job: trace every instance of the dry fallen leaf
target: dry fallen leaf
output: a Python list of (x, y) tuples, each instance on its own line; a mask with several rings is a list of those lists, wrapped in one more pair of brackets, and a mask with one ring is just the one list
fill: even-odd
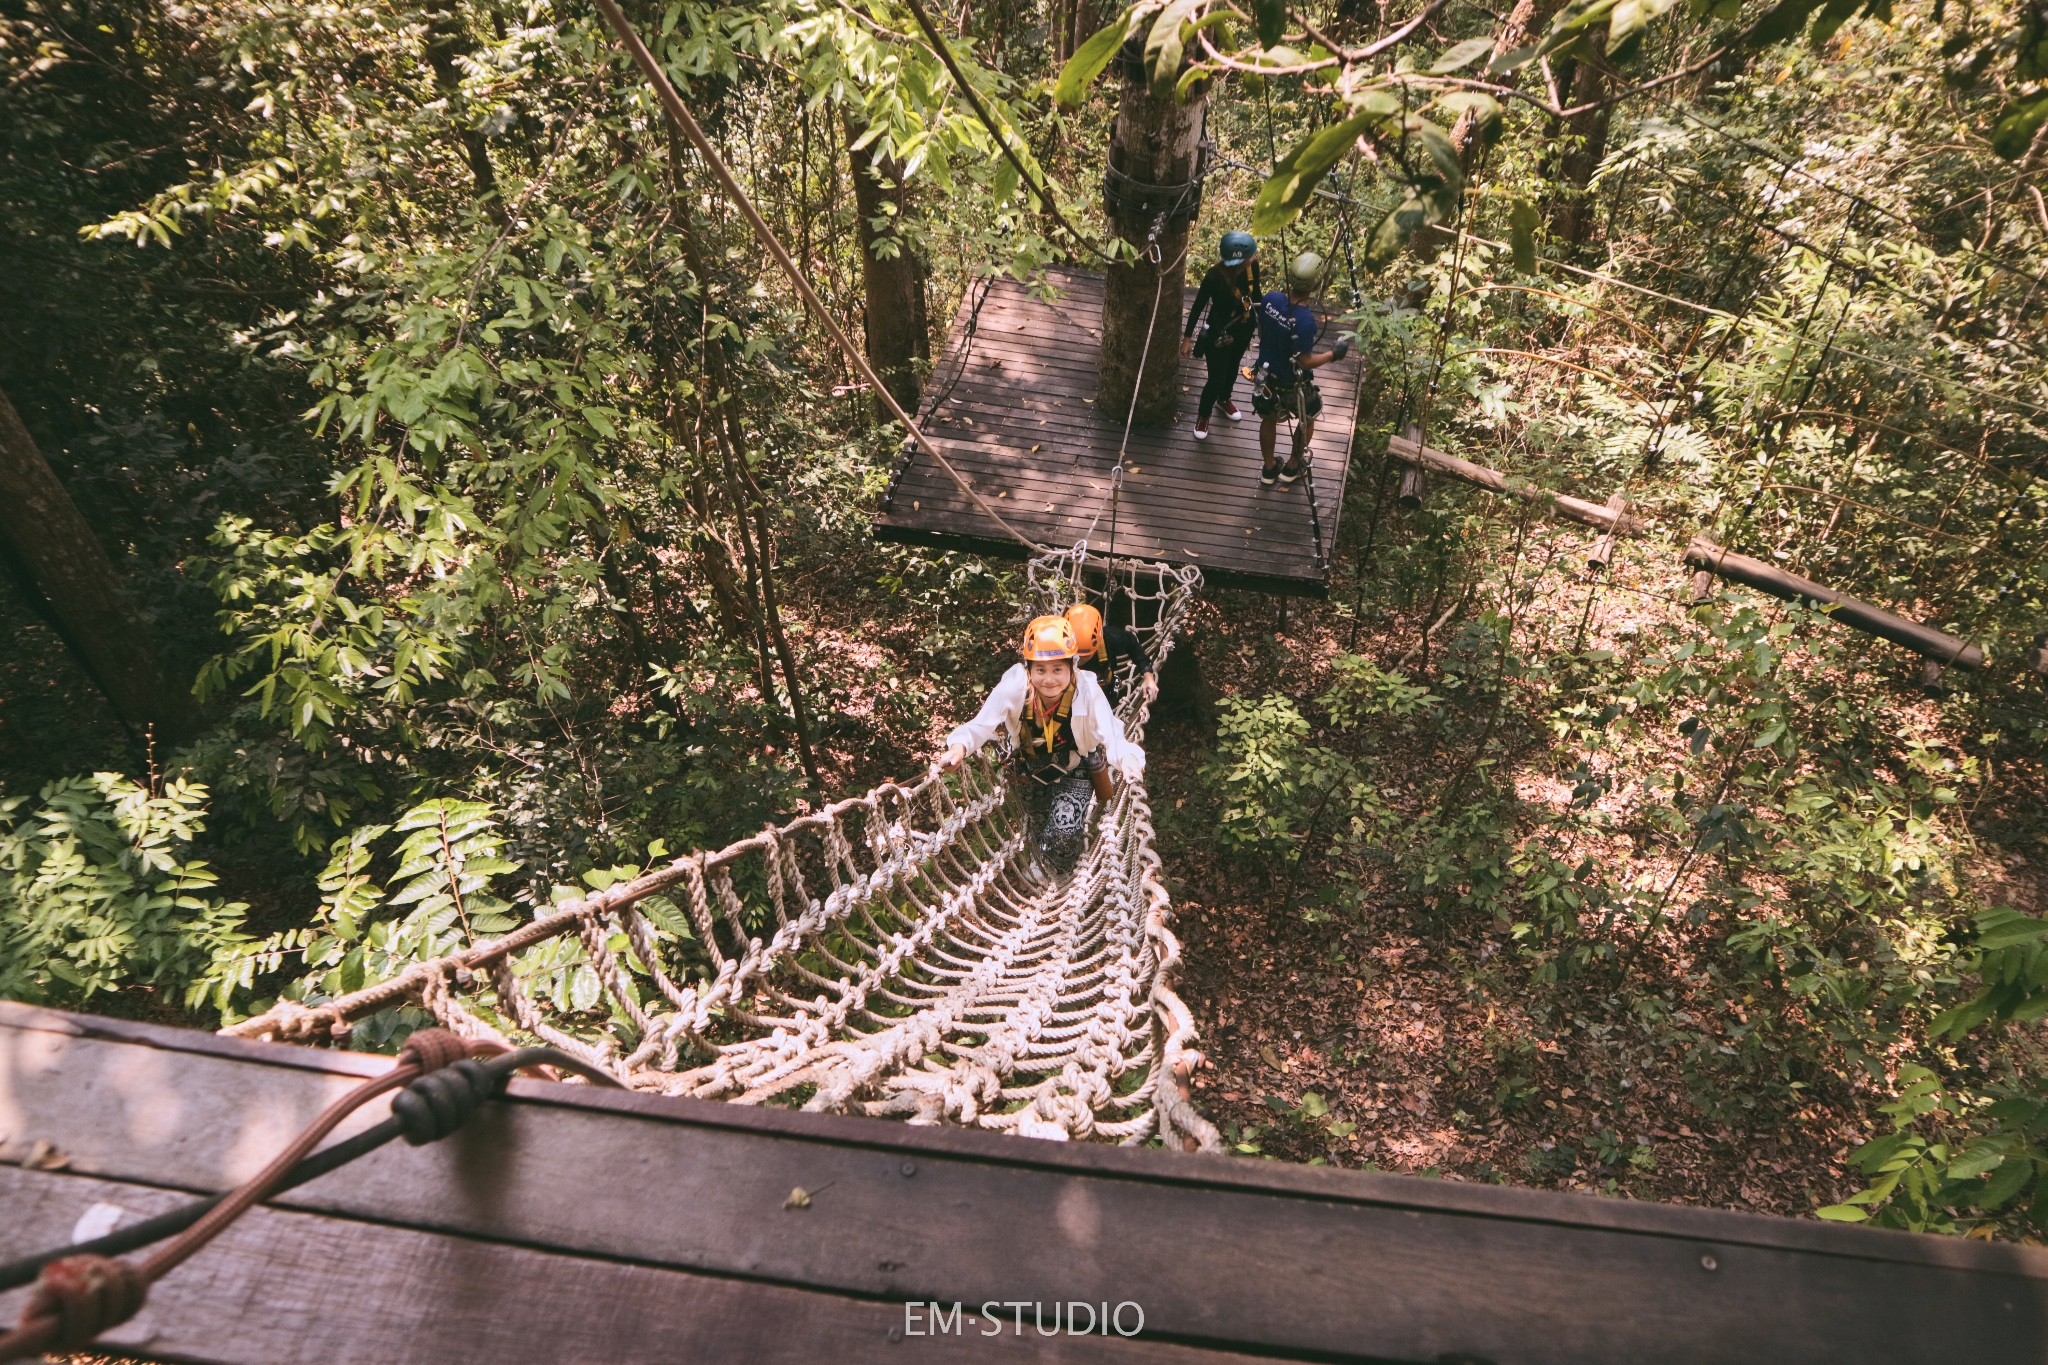
[(812, 1202), (812, 1197), (809, 1191), (798, 1185), (792, 1189), (783, 1206), (786, 1209), (806, 1209), (810, 1207)]
[(24, 1170), (61, 1171), (69, 1167), (70, 1160), (48, 1140), (38, 1139), (32, 1145), (21, 1164)]

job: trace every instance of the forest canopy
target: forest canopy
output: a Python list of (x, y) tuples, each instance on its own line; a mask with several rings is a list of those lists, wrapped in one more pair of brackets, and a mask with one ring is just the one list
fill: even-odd
[[(1503, 14), (1478, 4), (815, 0), (631, 3), (620, 6), (825, 308), (906, 409), (944, 385), (948, 324), (992, 275), (1050, 292), (1047, 266), (1128, 267), (1149, 240), (1104, 204), (1105, 160), (1125, 106), (1197, 111), (1204, 150), (1189, 286), (1231, 229), (1253, 232), (1269, 272), (1304, 250), (1328, 263), (1322, 300), (1366, 364), (1324, 600), (1209, 592), (1154, 732), (1149, 780), (1210, 1070), (1195, 1093), (1238, 1151), (2022, 1239), (2048, 1232), (2048, 771), (2048, 365), (2038, 320), (2048, 303), (2048, 7), (2039, 0), (1523, 0)], [(529, 920), (560, 900), (916, 770), (1006, 665), (1019, 576), (1010, 562), (878, 542), (869, 528), (906, 436), (662, 108), (596, 6), (535, 0), (315, 3), (0, 0), (0, 617), (0, 997), (217, 1026), (284, 1000), (313, 1004)], [(1986, 662), (1916, 656), (1811, 603), (1774, 598), (1680, 562), (1695, 537), (1966, 641)], [(570, 1035), (618, 1034), (582, 944), (561, 942), (536, 993)], [(1600, 555), (1535, 489), (1621, 506), (1648, 531)], [(1503, 473), (1505, 495), (1439, 476), (1404, 483), (1399, 437)], [(427, 1016), (408, 1005), (357, 1029), (351, 1045), (392, 1048)], [(681, 919), (657, 925), (679, 981), (704, 966)]]

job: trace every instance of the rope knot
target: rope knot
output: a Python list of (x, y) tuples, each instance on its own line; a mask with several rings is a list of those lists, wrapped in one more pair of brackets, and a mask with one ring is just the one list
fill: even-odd
[(43, 1268), (20, 1321), (23, 1333), (54, 1319), (56, 1335), (46, 1344), (68, 1351), (84, 1348), (98, 1335), (130, 1319), (144, 1304), (148, 1286), (134, 1266), (125, 1262), (94, 1255), (77, 1255), (54, 1261)]
[(465, 1057), (415, 1079), (391, 1099), (391, 1111), (400, 1120), (404, 1137), (409, 1144), (419, 1146), (445, 1138), (462, 1127), (482, 1103), (496, 1091), (500, 1079), (478, 1061)]
[(399, 1065), (414, 1064), (424, 1073), (432, 1073), (469, 1057), (469, 1044), (457, 1034), (447, 1029), (433, 1028), (415, 1031), (409, 1036), (398, 1057)]

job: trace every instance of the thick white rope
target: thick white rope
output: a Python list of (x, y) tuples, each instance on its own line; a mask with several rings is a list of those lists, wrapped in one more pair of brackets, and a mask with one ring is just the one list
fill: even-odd
[[(1022, 813), (992, 761), (975, 758), (950, 777), (887, 785), (710, 854), (692, 853), (622, 886), (561, 908), (501, 940), (410, 969), (391, 981), (312, 1007), (287, 1003), (229, 1031), (248, 1037), (310, 1038), (399, 1003), (415, 1003), (466, 1037), (535, 1036), (608, 1068), (638, 1089), (965, 1125), (1049, 1138), (1091, 1138), (1219, 1149), (1220, 1135), (1189, 1103), (1189, 1078), (1200, 1061), (1191, 1014), (1171, 988), (1179, 957), (1144, 785), (1125, 781), (1096, 813), (1095, 836), (1070, 876), (1047, 878), (1025, 859)], [(1196, 569), (1124, 562), (1106, 569), (1151, 624), (1141, 628), (1155, 662), (1168, 656), (1201, 579)], [(686, 916), (711, 966), (705, 980), (677, 980), (641, 904), (660, 902)], [(1056, 612), (1076, 599), (1088, 556), (1085, 545), (1030, 562), (1027, 606)], [(557, 1008), (528, 982), (586, 968), (597, 976), (610, 1018)], [(1133, 685), (1122, 710), (1130, 737), (1142, 742), (1149, 704)]]

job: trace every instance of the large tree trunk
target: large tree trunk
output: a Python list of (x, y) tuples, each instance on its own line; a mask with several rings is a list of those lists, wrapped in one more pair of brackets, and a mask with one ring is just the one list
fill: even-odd
[[(425, 55), (435, 74), (436, 86), (447, 103), (450, 117), (456, 121), (455, 135), (471, 168), (478, 199), (495, 199), (499, 190), (483, 133), (476, 128), (461, 126), (468, 115), (461, 94), (461, 72), (457, 60), (474, 50), (456, 6), (457, 0), (449, 0), (428, 15)], [(493, 205), (493, 216), (502, 219), (503, 205)]]
[(930, 359), (924, 261), (899, 229), (909, 206), (899, 162), (872, 156), (872, 147), (854, 146), (862, 131), (849, 121), (846, 131), (857, 214), (865, 297), (865, 348), (869, 361), (902, 409), (915, 413), (920, 397), (918, 362)]
[(1135, 45), (1127, 45), (1116, 64), (1121, 78), (1119, 105), (1110, 150), (1107, 202), (1113, 231), (1140, 251), (1137, 262), (1108, 267), (1100, 351), (1099, 411), (1121, 422), (1128, 412), (1136, 424), (1158, 426), (1170, 422), (1178, 405), (1179, 334), (1181, 326), (1186, 253), (1200, 197), (1195, 181), (1206, 100), (1206, 83), (1199, 83), (1182, 105), (1171, 92), (1162, 97), (1151, 94)]
[(164, 676), (151, 631), (122, 592), (117, 570), (72, 499), (37, 447), (7, 396), (0, 392), (0, 536), (31, 592), (39, 594), (62, 638), (112, 704), (123, 721), (138, 729), (153, 724), (160, 739), (171, 742), (186, 735), (191, 708), (188, 696)]

